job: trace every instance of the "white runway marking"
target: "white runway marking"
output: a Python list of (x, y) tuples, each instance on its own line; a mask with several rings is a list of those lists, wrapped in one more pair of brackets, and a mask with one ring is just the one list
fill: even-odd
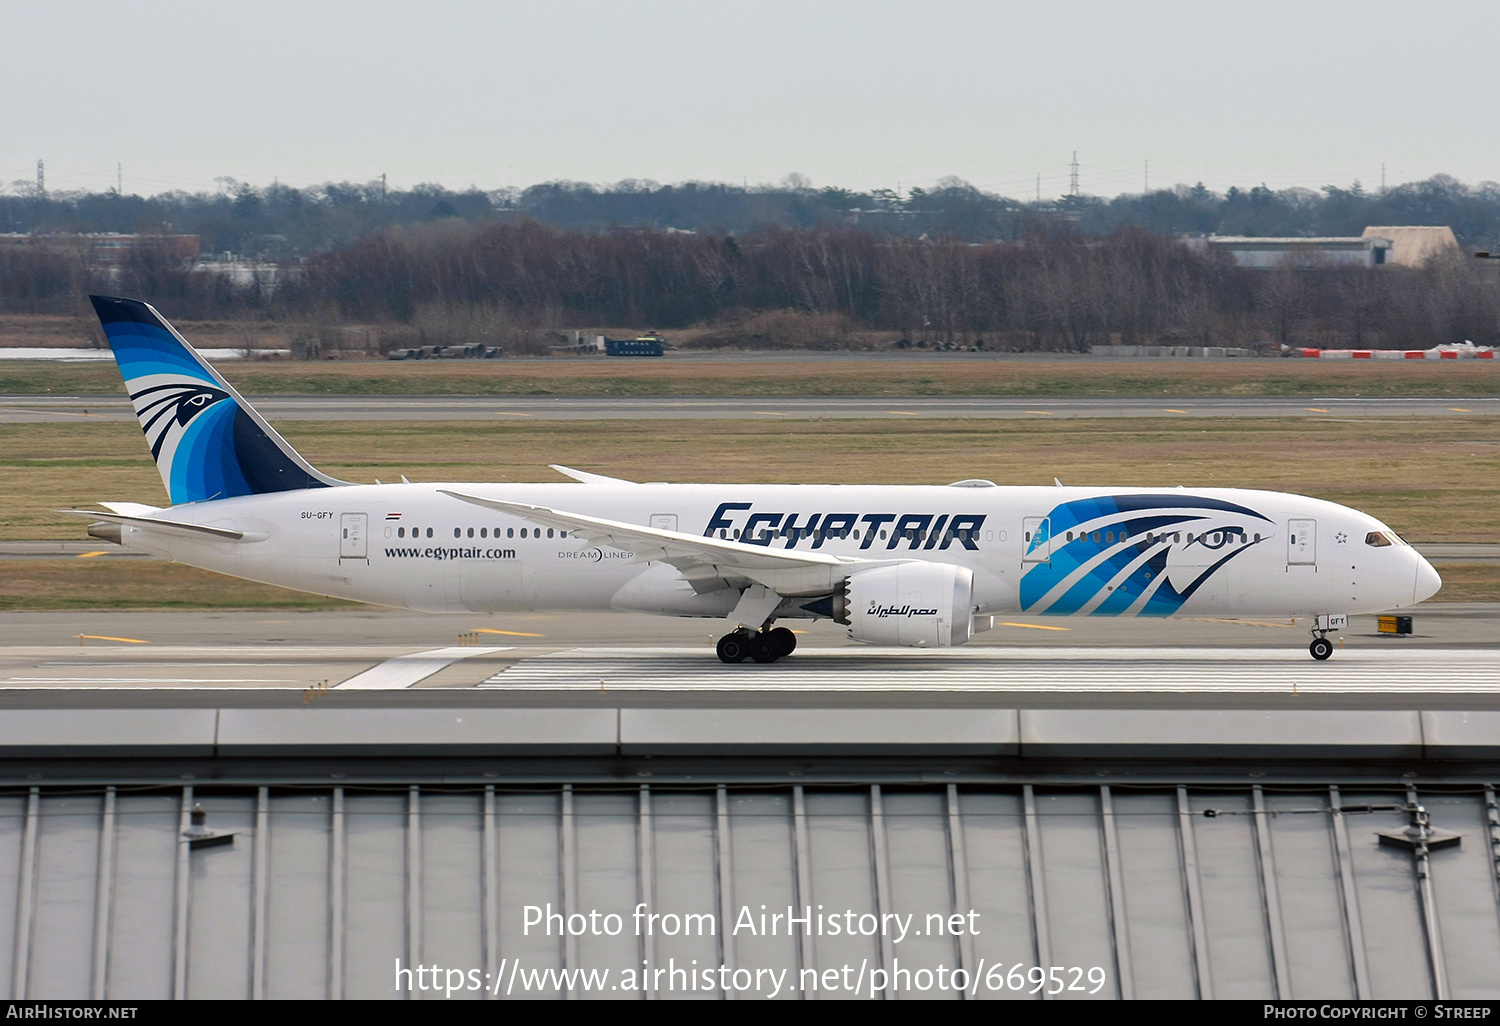
[(523, 659), (485, 681), (481, 686), (521, 690), (610, 690), (622, 691), (1037, 692), (1273, 693), (1277, 692), (1336, 693), (1500, 693), (1500, 652), (1489, 650), (1341, 651), (1325, 664), (1313, 661), (1304, 650), (1059, 648), (1042, 650), (993, 648), (938, 652), (872, 649), (805, 650), (774, 664), (725, 665), (701, 649), (580, 648)]
[(340, 689), (406, 689), (457, 661), (475, 656), (508, 651), (508, 647), (448, 647), (391, 658), (335, 686)]

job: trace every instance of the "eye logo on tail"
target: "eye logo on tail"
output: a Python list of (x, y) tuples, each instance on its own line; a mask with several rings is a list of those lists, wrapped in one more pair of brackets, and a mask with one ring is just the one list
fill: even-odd
[(159, 459), (163, 446), (174, 426), (185, 430), (193, 419), (215, 404), (230, 398), (229, 394), (221, 389), (193, 382), (181, 382), (157, 385), (132, 393), (131, 398), (151, 447), (153, 457)]

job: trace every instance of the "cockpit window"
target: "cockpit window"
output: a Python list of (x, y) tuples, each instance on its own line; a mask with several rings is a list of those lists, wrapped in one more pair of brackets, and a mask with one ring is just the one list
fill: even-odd
[(1372, 547), (1387, 547), (1393, 544), (1392, 540), (1383, 532), (1378, 531), (1368, 532), (1365, 539), (1365, 543)]

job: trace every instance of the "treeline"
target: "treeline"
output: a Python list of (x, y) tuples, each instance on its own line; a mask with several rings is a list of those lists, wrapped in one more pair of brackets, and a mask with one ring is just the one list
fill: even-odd
[[(970, 244), (952, 236), (937, 240), (884, 236), (854, 228), (769, 229), (741, 236), (620, 230), (605, 232), (563, 231), (533, 223), (477, 227), (454, 223), (388, 231), (310, 259), (283, 299), (292, 308), (332, 304), (342, 319), (411, 323), (451, 316), (453, 311), (490, 311), (496, 320), (539, 327), (593, 324), (707, 328), (707, 337), (731, 344), (779, 344), (858, 345), (872, 329), (911, 339), (1013, 348), (1083, 351), (1095, 344), (1173, 341), (1191, 344), (1317, 344), (1406, 347), (1469, 339), (1487, 344), (1500, 340), (1500, 284), (1477, 261), (1454, 256), (1419, 268), (1246, 271), (1170, 237), (1127, 226), (1101, 237), (1039, 231), (1013, 243)], [(757, 318), (778, 310), (822, 319), (795, 331), (760, 332)]]
[(1036, 202), (1004, 197), (950, 177), (929, 190), (817, 188), (796, 174), (777, 185), (751, 186), (692, 182), (668, 185), (630, 179), (608, 186), (553, 181), (523, 189), (457, 191), (431, 184), (389, 191), (380, 182), (327, 184), (302, 190), (278, 184), (260, 188), (226, 179), (215, 193), (172, 192), (150, 197), (119, 193), (40, 194), (23, 182), (0, 194), (0, 232), (39, 233), (117, 232), (198, 234), (205, 254), (231, 254), (282, 262), (326, 251), (388, 228), (456, 219), (479, 225), (530, 220), (561, 229), (597, 231), (626, 227), (741, 235), (773, 228), (810, 229), (856, 227), (877, 235), (960, 239), (967, 242), (1005, 242), (1062, 229), (1099, 237), (1132, 225), (1166, 235), (1199, 234), (1277, 236), (1359, 235), (1367, 225), (1449, 225), (1466, 247), (1500, 251), (1500, 184), (1488, 181), (1473, 187), (1443, 175), (1374, 193), (1359, 186), (1272, 190), (1262, 185), (1219, 193), (1196, 184), (1107, 199), (1085, 195)]
[(1422, 347), (1448, 341), (1500, 342), (1500, 282), (1478, 261), (1453, 255), (1419, 269), (1397, 268), (1250, 271), (1170, 237), (1127, 226), (1097, 238), (1074, 232), (1035, 232), (1016, 242), (970, 244), (952, 236), (934, 240), (882, 235), (856, 228), (768, 229), (736, 236), (638, 230), (566, 231), (531, 222), (477, 225), (452, 219), (384, 230), (309, 258), (277, 281), (234, 285), (221, 273), (194, 267), (164, 245), (131, 251), (117, 270), (98, 268), (70, 251), (34, 246), (0, 248), (0, 308), (55, 313), (82, 310), (86, 291), (105, 290), (143, 296), (184, 320), (239, 318), (270, 320), (332, 339), (343, 325), (378, 325), (384, 345), (479, 341), (540, 349), (549, 332), (592, 324), (694, 330), (700, 344), (822, 347), (883, 345), (900, 338), (1011, 349), (1081, 351), (1098, 344), (1153, 342), (1262, 346), (1285, 344)]

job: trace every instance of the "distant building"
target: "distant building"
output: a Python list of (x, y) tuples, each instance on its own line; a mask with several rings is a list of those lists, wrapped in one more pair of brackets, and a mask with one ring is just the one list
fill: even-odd
[(1372, 226), (1365, 229), (1363, 235), (1365, 239), (1389, 240), (1392, 248), (1386, 261), (1398, 266), (1419, 267), (1434, 257), (1445, 255), (1461, 256), (1460, 247), (1450, 227), (1446, 226)]
[(1295, 237), (1287, 238), (1257, 237), (1209, 236), (1190, 241), (1213, 253), (1225, 253), (1240, 267), (1259, 270), (1270, 270), (1290, 267), (1307, 270), (1322, 269), (1372, 267), (1388, 263), (1392, 243), (1386, 238), (1369, 236), (1370, 229), (1362, 237)]
[(0, 247), (35, 246), (58, 249), (81, 249), (89, 263), (107, 266), (118, 266), (131, 250), (148, 249), (164, 246), (175, 256), (183, 261), (194, 262), (198, 259), (200, 242), (198, 235), (154, 234), (92, 233), (64, 234), (0, 233)]

